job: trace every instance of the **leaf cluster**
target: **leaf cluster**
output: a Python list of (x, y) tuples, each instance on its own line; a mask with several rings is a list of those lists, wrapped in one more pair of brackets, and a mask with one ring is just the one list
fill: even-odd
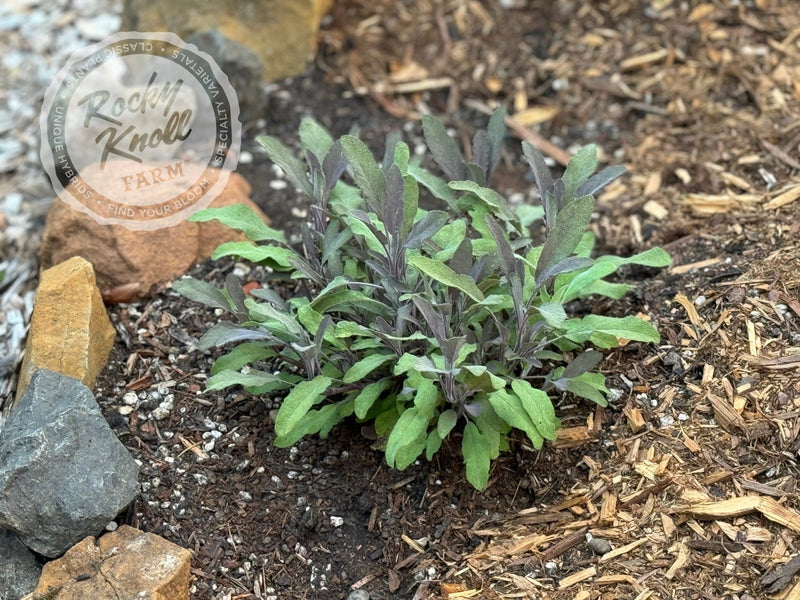
[[(274, 137), (262, 136), (257, 140), (309, 203), (311, 220), (303, 227), (301, 247), (292, 247), (282, 233), (266, 226), (244, 205), (204, 210), (191, 217), (199, 221), (214, 219), (244, 232), (250, 241), (223, 244), (212, 257), (234, 256), (270, 267), (277, 279), (297, 280), (298, 294), (284, 300), (273, 285), (245, 294), (235, 277), (229, 277), (223, 290), (190, 278), (177, 281), (174, 288), (189, 298), (223, 310), (232, 317), (213, 325), (200, 341), (202, 349), (234, 343), (234, 348), (215, 362), (207, 389), (216, 390), (239, 384), (254, 394), (285, 395), (275, 421), (278, 446), (289, 446), (310, 433), (325, 436), (345, 418), (372, 423), (391, 466), (402, 470), (424, 454), (429, 460), (448, 437), (460, 437), (468, 481), (479, 490), (487, 486), (491, 461), (507, 448), (510, 429), (522, 430), (536, 449), (554, 438), (560, 424), (550, 397), (563, 391), (606, 405), (605, 377), (597, 371), (603, 349), (617, 346), (622, 339), (656, 343), (660, 337), (652, 325), (635, 317), (571, 316), (566, 309), (571, 300), (593, 296), (620, 298), (630, 286), (605, 280), (625, 263), (659, 267), (670, 263), (667, 253), (656, 247), (629, 258), (610, 256), (592, 257), (593, 236), (588, 230), (596, 192), (624, 171), (616, 166), (597, 172), (596, 147), (587, 146), (574, 155), (561, 178), (554, 179), (537, 149), (523, 142), (523, 154), (533, 170), (542, 205), (513, 208), (490, 184), (504, 138), (503, 112), (499, 109), (473, 139), (469, 161), (436, 118), (424, 116), (423, 127), (428, 148), (445, 177), (438, 176), (412, 160), (406, 143), (390, 137), (380, 163), (362, 141), (348, 134), (335, 141), (317, 122), (306, 118), (300, 128), (301, 159)], [(418, 203), (421, 189), (440, 202), (439, 210), (423, 210)], [(530, 231), (544, 222), (545, 243), (534, 244)]]

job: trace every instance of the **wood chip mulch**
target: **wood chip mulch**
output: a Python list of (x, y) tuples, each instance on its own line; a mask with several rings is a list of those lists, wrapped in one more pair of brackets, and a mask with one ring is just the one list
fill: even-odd
[(624, 163), (631, 174), (601, 197), (595, 227), (605, 248), (620, 253), (659, 244), (669, 248), (676, 261), (667, 274), (643, 277), (642, 295), (662, 334), (662, 345), (642, 355), (619, 350), (607, 363), (610, 372), (624, 373), (620, 411), (597, 410), (580, 424), (564, 428), (558, 445), (585, 451), (577, 464), (583, 475), (559, 491), (557, 502), (537, 502), (500, 522), (472, 526), (483, 541), (475, 551), (453, 561), (437, 588), (443, 598), (535, 598), (588, 600), (598, 598), (755, 598), (800, 599), (800, 497), (798, 493), (800, 424), (800, 9), (792, 1), (510, 2), (445, 1), (437, 2), (343, 2), (322, 41), (335, 51), (327, 60), (332, 77), (342, 72), (357, 94), (368, 94), (393, 115), (410, 120), (425, 112), (459, 114), (488, 111), (499, 102), (508, 107), (511, 134), (530, 141), (560, 164), (577, 145), (596, 141), (608, 162)]

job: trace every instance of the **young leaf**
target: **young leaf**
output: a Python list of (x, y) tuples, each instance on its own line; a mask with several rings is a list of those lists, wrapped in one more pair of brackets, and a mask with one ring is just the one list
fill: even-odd
[(311, 182), (308, 177), (305, 164), (294, 156), (289, 149), (285, 146), (277, 139), (273, 137), (264, 135), (256, 136), (256, 142), (260, 144), (264, 149), (272, 162), (282, 169), (293, 185), (311, 198), (313, 194)]
[(372, 154), (365, 144), (360, 139), (347, 135), (340, 139), (343, 151), (353, 172), (353, 177), (357, 185), (364, 195), (368, 206), (371, 211), (381, 214), (386, 194), (386, 186), (384, 176)]
[(489, 402), (499, 417), (505, 421), (510, 425), (525, 432), (535, 449), (541, 449), (544, 439), (532, 421), (530, 416), (523, 406), (519, 397), (504, 390), (499, 390), (488, 395)]
[(389, 388), (390, 381), (387, 377), (376, 382), (367, 384), (355, 397), (355, 404), (354, 408), (357, 419), (365, 419), (369, 411), (383, 392)]
[(323, 399), (324, 393), (333, 381), (330, 377), (318, 375), (314, 379), (297, 384), (293, 390), (284, 399), (278, 411), (275, 421), (275, 431), (279, 437), (287, 434), (298, 425), (310, 408)]
[(432, 195), (438, 199), (444, 201), (451, 210), (457, 210), (457, 198), (455, 192), (447, 184), (444, 180), (429, 172), (418, 165), (411, 163), (408, 167), (408, 174), (413, 177), (416, 181), (430, 191)]
[(561, 376), (571, 378), (577, 377), (594, 369), (603, 357), (602, 353), (592, 349), (588, 349), (577, 356), (569, 363)]
[(562, 178), (565, 188), (564, 199), (569, 203), (576, 193), (580, 186), (587, 182), (588, 178), (593, 174), (597, 166), (597, 150), (595, 144), (590, 144), (585, 146), (572, 156), (567, 166)]
[(552, 440), (556, 439), (556, 431), (559, 425), (559, 422), (555, 415), (554, 409), (551, 401), (547, 394), (541, 390), (532, 387), (527, 381), (519, 379), (514, 379), (511, 385), (513, 391), (521, 401), (523, 407), (530, 417), (537, 430), (545, 439)]
[(500, 106), (495, 110), (490, 118), (487, 128), (487, 136), (489, 144), (489, 161), (486, 180), (488, 182), (493, 171), (497, 165), (501, 157), (502, 143), (506, 133), (505, 122), (506, 111), (504, 107)]
[(225, 285), (225, 289), (235, 309), (239, 313), (246, 313), (247, 311), (244, 303), (246, 296), (241, 284), (236, 276), (230, 273), (226, 278)]
[(273, 241), (286, 244), (287, 240), (283, 232), (267, 226), (251, 207), (245, 204), (235, 204), (222, 207), (210, 207), (192, 214), (188, 219), (193, 222), (204, 222), (216, 220), (232, 228), (242, 231), (250, 241)]
[(322, 164), (334, 142), (330, 134), (316, 121), (312, 118), (306, 117), (301, 122), (299, 129), (300, 144), (303, 149), (311, 151)]
[(536, 270), (536, 277), (538, 282), (541, 274), (549, 267), (568, 257), (575, 249), (583, 236), (584, 230), (591, 220), (591, 215), (594, 205), (594, 199), (588, 195), (574, 200), (563, 208), (556, 218), (555, 225), (549, 234), (540, 255)]
[(240, 385), (246, 388), (262, 386), (275, 383), (282, 384), (283, 389), (287, 388), (291, 385), (291, 381), (287, 381), (284, 376), (265, 372), (252, 370), (246, 373), (236, 371), (226, 370), (216, 374), (209, 378), (206, 384), (206, 390), (211, 391), (223, 389), (235, 385)]
[(585, 182), (579, 186), (575, 193), (577, 197), (588, 195), (594, 196), (598, 191), (623, 174), (626, 169), (622, 166), (612, 166), (604, 169), (591, 177)]
[(657, 343), (660, 338), (657, 330), (650, 323), (633, 316), (629, 316), (621, 318), (590, 314), (580, 319), (569, 319), (562, 324), (567, 337), (579, 343), (589, 340), (595, 343), (606, 340), (596, 337), (603, 334), (619, 339), (644, 342)]
[(470, 192), (476, 196), (491, 210), (493, 214), (505, 221), (509, 221), (513, 219), (513, 214), (510, 209), (506, 200), (497, 192), (490, 188), (484, 187), (472, 181), (454, 181), (449, 184), (449, 187), (455, 190), (460, 191)]
[(462, 452), (466, 466), (466, 476), (469, 483), (479, 490), (485, 489), (488, 484), (488, 480), (490, 465), (491, 448), (490, 444), (483, 436), (476, 425), (472, 422), (468, 422), (464, 430), (462, 441)]
[(216, 260), (225, 256), (236, 256), (252, 262), (261, 263), (269, 263), (273, 266), (283, 270), (289, 269), (292, 266), (291, 261), (298, 257), (297, 253), (288, 248), (271, 245), (267, 245), (257, 246), (249, 242), (227, 242), (220, 245), (212, 254), (212, 259)]
[(275, 341), (275, 337), (269, 333), (255, 329), (243, 327), (227, 321), (221, 321), (212, 326), (202, 337), (198, 344), (198, 349), (205, 350), (232, 342), (251, 340), (268, 340)]
[(417, 455), (421, 452), (424, 447), (425, 436), (429, 419), (419, 415), (416, 408), (412, 407), (406, 409), (402, 414), (392, 429), (386, 444), (385, 457), (388, 465), (399, 469), (401, 465), (395, 465), (397, 454), (404, 448), (409, 446), (414, 447), (419, 445), (420, 440), (422, 440), (422, 444)]
[(434, 159), (448, 177), (452, 180), (464, 180), (466, 176), (466, 166), (462, 155), (455, 142), (448, 134), (443, 123), (431, 115), (423, 115), (422, 120), (424, 137)]
[(428, 435), (425, 447), (426, 460), (430, 461), (433, 457), (439, 450), (442, 444), (442, 439), (439, 435), (437, 430), (433, 429)]
[(418, 221), (413, 225), (405, 241), (404, 246), (407, 249), (416, 249), (421, 248), (423, 244), (436, 234), (448, 222), (448, 214), (442, 211), (433, 210), (428, 212)]
[(351, 366), (344, 375), (343, 379), (343, 383), (348, 384), (356, 382), (371, 374), (380, 367), (397, 357), (391, 354), (371, 354), (362, 359)]
[(554, 182), (552, 176), (543, 156), (533, 145), (526, 141), (522, 141), (522, 145), (523, 153), (533, 172), (536, 184), (541, 198), (544, 199), (547, 194), (552, 194), (554, 187)]
[(207, 306), (214, 308), (219, 308), (225, 311), (231, 311), (231, 305), (228, 299), (219, 289), (206, 282), (189, 277), (185, 277), (174, 282), (172, 286), (175, 291), (192, 301), (199, 302)]
[(445, 439), (456, 425), (458, 420), (457, 413), (451, 408), (440, 413), (437, 424), (437, 431), (441, 439)]
[(386, 229), (387, 234), (396, 238), (400, 236), (404, 220), (403, 177), (399, 169), (396, 165), (392, 164), (387, 171), (385, 184), (386, 188), (386, 193), (383, 217), (383, 223)]
[(478, 302), (484, 299), (484, 295), (470, 276), (459, 274), (442, 262), (419, 255), (408, 257), (408, 262), (422, 273), (441, 283), (459, 290), (465, 293), (473, 300)]
[(408, 174), (403, 177), (403, 222), (401, 234), (404, 237), (408, 235), (412, 229), (416, 219), (419, 208), (419, 187), (416, 180)]
[(216, 359), (211, 368), (210, 373), (212, 376), (224, 371), (237, 371), (245, 365), (252, 364), (272, 357), (276, 355), (275, 351), (264, 344), (252, 342), (248, 342), (235, 347), (233, 350)]

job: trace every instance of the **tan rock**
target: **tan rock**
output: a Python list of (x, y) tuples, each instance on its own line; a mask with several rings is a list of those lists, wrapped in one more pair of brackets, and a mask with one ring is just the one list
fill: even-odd
[(261, 57), (264, 66), (263, 77), (265, 81), (273, 81), (298, 75), (304, 71), (309, 59), (316, 50), (318, 29), (323, 16), (329, 10), (333, 0), (222, 0), (204, 3), (203, 10), (197, 10), (197, 0), (173, 0), (167, 3), (160, 0), (125, 0), (123, 9), (121, 31), (172, 31), (184, 39), (193, 33), (211, 30), (218, 31), (230, 39), (252, 49)]
[(42, 272), (32, 315), (31, 324), (17, 390), (17, 398), (21, 397), (36, 369), (44, 368), (78, 379), (88, 387), (92, 388), (98, 375), (106, 363), (115, 337), (115, 331), (109, 320), (99, 291), (95, 283), (95, 276), (91, 263), (80, 257), (75, 257)]
[[(74, 256), (82, 256), (94, 266), (98, 285), (108, 300), (119, 302), (149, 295), (153, 286), (176, 279), (197, 263), (209, 257), (215, 248), (224, 242), (245, 240), (244, 234), (214, 221), (199, 223), (183, 220), (177, 225), (149, 231), (134, 231), (120, 225), (102, 225), (91, 216), (73, 209), (60, 199), (55, 199), (46, 221), (40, 255), (41, 267), (45, 268)], [(231, 173), (226, 188), (209, 206), (218, 207), (241, 203), (249, 205), (266, 223), (270, 221), (249, 198), (251, 187), (240, 174)], [(113, 178), (113, 163), (108, 164), (109, 176)]]
[(124, 525), (98, 539), (87, 537), (69, 550), (60, 558), (45, 565), (39, 582), (32, 595), (32, 600), (140, 600), (189, 600), (189, 588), (191, 552), (155, 535)]

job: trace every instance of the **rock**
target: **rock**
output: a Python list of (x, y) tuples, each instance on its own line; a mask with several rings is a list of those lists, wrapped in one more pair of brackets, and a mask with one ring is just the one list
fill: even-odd
[(46, 564), (31, 600), (115, 600), (131, 599), (160, 600), (188, 600), (191, 552), (155, 535), (124, 525), (98, 539), (88, 537), (70, 549), (61, 558)]
[(109, 320), (99, 291), (95, 284), (95, 275), (91, 264), (82, 258), (76, 256), (42, 272), (36, 298), (16, 395), (17, 400), (21, 397), (33, 374), (38, 369), (48, 369), (78, 379), (88, 387), (92, 388), (98, 375), (106, 363), (115, 337), (115, 331)]
[[(135, 298), (148, 296), (153, 286), (176, 279), (197, 263), (208, 258), (216, 247), (226, 241), (241, 241), (245, 239), (242, 233), (216, 222), (197, 223), (184, 220), (179, 225), (148, 231), (133, 231), (121, 225), (101, 225), (91, 216), (73, 209), (60, 199), (55, 199), (46, 221), (40, 256), (41, 264), (45, 268), (74, 256), (81, 256), (94, 265), (98, 285), (104, 293), (128, 285), (128, 297), (118, 301), (129, 301)], [(269, 220), (249, 198), (251, 187), (241, 175), (232, 172), (226, 188), (209, 206), (219, 207), (246, 202), (267, 224)]]
[(0, 529), (0, 574), (0, 600), (18, 600), (27, 594), (33, 591), (37, 584), (42, 570), (35, 557), (19, 539), (16, 534), (8, 530)]
[(217, 30), (209, 30), (195, 33), (184, 40), (196, 46), (209, 54), (228, 77), (237, 97), (240, 111), (240, 121), (247, 123), (263, 116), (267, 98), (261, 84), (264, 64), (259, 54), (252, 49), (238, 42), (228, 38)]
[(255, 51), (260, 57), (264, 67), (263, 74), (264, 81), (274, 81), (298, 75), (304, 71), (309, 59), (316, 50), (317, 34), (321, 19), (330, 8), (333, 0), (223, 0), (205, 5), (202, 11), (196, 10), (196, 0), (173, 0), (169, 3), (158, 0), (124, 0), (121, 30), (126, 31), (172, 31), (184, 39), (196, 32), (215, 31), (229, 40), (243, 45)]
[(595, 553), (599, 555), (603, 555), (611, 551), (613, 548), (610, 542), (604, 539), (595, 537), (588, 533), (586, 535), (586, 539), (588, 547)]
[(127, 451), (109, 428), (90, 390), (77, 379), (47, 370), (37, 370), (25, 393), (12, 409), (0, 432), (0, 526), (14, 531), (31, 550), (49, 557), (58, 556), (87, 535), (97, 535), (138, 493), (138, 467)]

